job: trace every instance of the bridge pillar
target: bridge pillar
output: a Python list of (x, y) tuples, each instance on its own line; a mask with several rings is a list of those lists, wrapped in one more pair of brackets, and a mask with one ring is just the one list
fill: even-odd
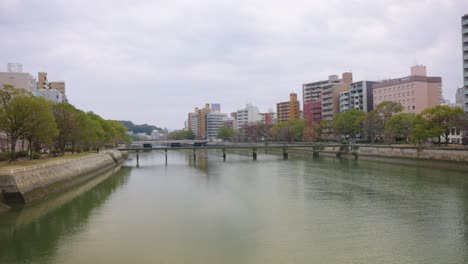
[(315, 148), (314, 146), (313, 151), (313, 157), (314, 159), (319, 157), (319, 152), (318, 148)]
[(139, 167), (139, 152), (137, 149), (136, 154), (136, 162), (137, 162), (136, 166)]
[(222, 156), (223, 154), (223, 161), (226, 161), (226, 151), (224, 148), (222, 149), (223, 153)]
[(257, 160), (257, 149), (255, 148), (253, 148), (253, 160)]
[(283, 150), (283, 159), (286, 160), (288, 159), (288, 151), (287, 147), (284, 147)]

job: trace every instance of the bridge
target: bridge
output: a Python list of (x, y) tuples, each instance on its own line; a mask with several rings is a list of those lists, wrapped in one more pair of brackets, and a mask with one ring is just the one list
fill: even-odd
[[(143, 147), (141, 146), (135, 147), (135, 143), (131, 145), (117, 148), (121, 151), (136, 151), (137, 165), (139, 164), (139, 152), (144, 151), (159, 150), (165, 152), (165, 159), (167, 165), (167, 152), (171, 150), (192, 150), (194, 160), (196, 160), (196, 156), (197, 150), (206, 150), (215, 149), (222, 150), (223, 161), (225, 161), (227, 156), (226, 151), (229, 150), (236, 150), (243, 149), (252, 150), (252, 156), (253, 160), (257, 160), (257, 154), (258, 150), (282, 150), (283, 155), (283, 159), (287, 160), (289, 156), (288, 149), (312, 150), (314, 157), (318, 156), (320, 150), (329, 147), (338, 148), (335, 156), (340, 157), (342, 153), (347, 153), (352, 147), (341, 144), (224, 144), (212, 145), (190, 146), (178, 145), (180, 146), (172, 146)], [(351, 152), (357, 160), (357, 152), (353, 151)], [(148, 144), (147, 142), (142, 144)]]

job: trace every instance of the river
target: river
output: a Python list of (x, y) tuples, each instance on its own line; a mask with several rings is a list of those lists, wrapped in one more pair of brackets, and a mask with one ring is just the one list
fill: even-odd
[(190, 151), (169, 151), (167, 166), (162, 152), (140, 153), (139, 166), (132, 154), (120, 169), (71, 190), (23, 207), (14, 207), (12, 211), (0, 216), (0, 263), (16, 264), (23, 263), (180, 263), (188, 264), (253, 263), (263, 264), (292, 263), (468, 263), (468, 172), (361, 160), (342, 160), (324, 157), (292, 157), (284, 161), (281, 156), (259, 153), (257, 162), (246, 153), (228, 153), (225, 163), (219, 151), (200, 152), (195, 162)]

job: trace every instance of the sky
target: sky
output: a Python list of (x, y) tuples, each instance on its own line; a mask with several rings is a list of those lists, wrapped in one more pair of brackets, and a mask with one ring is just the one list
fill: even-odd
[(289, 100), (289, 93), (296, 92), (302, 100), (302, 84), (327, 79), (329, 75), (351, 71), (355, 80), (380, 80), (408, 76), (411, 65), (426, 64), (429, 76), (441, 76), (443, 80), (443, 96), (453, 102), (456, 88), (462, 86), (461, 16), (468, 13), (468, 0), (310, 0), (306, 1), (244, 0), (229, 1), (221, 0), (93, 0), (0, 0), (0, 71), (6, 71), (7, 62), (23, 63), (23, 70), (37, 76), (38, 71), (47, 71), (49, 81), (66, 80), (66, 92), (70, 103), (85, 111), (92, 111), (107, 119), (130, 120), (138, 124), (148, 123), (173, 130), (183, 128), (188, 112), (207, 103), (220, 103), (222, 112), (229, 113), (245, 107), (246, 102), (259, 106), (261, 112), (276, 109), (276, 103)]

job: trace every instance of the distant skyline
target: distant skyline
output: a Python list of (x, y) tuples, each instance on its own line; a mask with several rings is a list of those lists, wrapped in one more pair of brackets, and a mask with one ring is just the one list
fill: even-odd
[(47, 71), (49, 80), (66, 80), (67, 97), (72, 104), (81, 109), (94, 112), (107, 119), (129, 120), (137, 124), (147, 123), (173, 130), (182, 128), (188, 112), (207, 103), (220, 103), (222, 112), (229, 113), (245, 107), (246, 102), (258, 106), (261, 112), (276, 108), (276, 102), (289, 100), (289, 92), (296, 92), (302, 101), (302, 84), (325, 79), (330, 75), (353, 71), (354, 81), (396, 78), (409, 75), (409, 67), (420, 63), (427, 66), (428, 76), (442, 76), (444, 98), (454, 102), (456, 88), (462, 86), (461, 16), (468, 13), (468, 0), (443, 0), (309, 1), (222, 1), (144, 1), (105, 0), (101, 1), (75, 0), (1, 0), (0, 5), (0, 71), (6, 71), (7, 62), (23, 63), (23, 71), (37, 76), (37, 71)]

